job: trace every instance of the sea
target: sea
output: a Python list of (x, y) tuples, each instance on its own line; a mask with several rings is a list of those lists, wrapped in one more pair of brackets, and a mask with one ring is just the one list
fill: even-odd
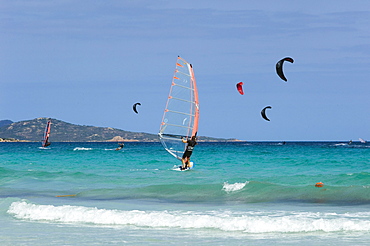
[(370, 143), (349, 142), (223, 142), (211, 143), (199, 142), (191, 156), (195, 166), (192, 170), (180, 171), (176, 168), (182, 163), (174, 158), (164, 150), (160, 143), (127, 142), (122, 150), (116, 151), (117, 143), (54, 143), (43, 149), (40, 143), (15, 142), (9, 143), (0, 143), (0, 245), (229, 245), (370, 245)]

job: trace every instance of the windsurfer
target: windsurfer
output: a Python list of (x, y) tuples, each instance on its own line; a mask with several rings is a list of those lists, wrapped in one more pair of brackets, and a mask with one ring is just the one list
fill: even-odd
[(51, 120), (50, 119), (47, 123), (44, 134), (43, 142), (42, 143), (42, 147), (46, 147), (50, 145), (51, 143), (49, 141), (51, 126), (52, 122), (51, 124)]
[(120, 150), (124, 147), (124, 143), (118, 143), (119, 147), (118, 147), (114, 150)]
[(181, 169), (184, 170), (188, 168), (189, 168), (190, 161), (190, 157), (192, 154), (193, 150), (195, 146), (196, 144), (197, 146), (196, 137), (194, 136), (192, 136), (191, 139), (185, 140), (187, 139), (182, 139), (183, 144), (184, 143), (187, 143), (186, 149), (182, 157), (182, 164)]

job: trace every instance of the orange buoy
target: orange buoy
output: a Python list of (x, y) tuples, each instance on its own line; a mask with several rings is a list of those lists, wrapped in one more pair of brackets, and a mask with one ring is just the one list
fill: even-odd
[(315, 187), (323, 187), (324, 184), (321, 182), (319, 182), (315, 184)]

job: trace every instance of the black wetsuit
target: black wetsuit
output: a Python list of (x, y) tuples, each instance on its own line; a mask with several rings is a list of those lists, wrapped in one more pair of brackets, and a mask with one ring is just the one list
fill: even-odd
[(195, 140), (187, 140), (187, 146), (182, 158), (186, 158), (187, 156), (189, 159), (193, 151), (194, 147), (197, 143)]

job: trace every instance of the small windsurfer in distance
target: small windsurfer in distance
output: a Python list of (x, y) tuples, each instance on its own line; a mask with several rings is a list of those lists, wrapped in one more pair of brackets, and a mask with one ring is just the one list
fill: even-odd
[(196, 137), (194, 136), (192, 136), (191, 139), (185, 140), (187, 139), (182, 139), (183, 144), (184, 143), (187, 143), (186, 149), (182, 157), (182, 163), (181, 170), (185, 170), (185, 169), (189, 168), (190, 161), (190, 157), (192, 154), (193, 150), (195, 146), (196, 144), (197, 146)]
[(118, 143), (119, 147), (118, 147), (114, 150), (118, 151), (116, 150), (120, 150), (124, 147), (124, 143)]
[(348, 145), (351, 145), (352, 144), (352, 140), (351, 139), (348, 143)]
[(42, 146), (43, 147), (48, 147), (51, 143), (49, 141), (51, 127), (51, 123), (52, 124), (50, 119), (49, 119), (46, 125), (46, 126), (43, 139)]

